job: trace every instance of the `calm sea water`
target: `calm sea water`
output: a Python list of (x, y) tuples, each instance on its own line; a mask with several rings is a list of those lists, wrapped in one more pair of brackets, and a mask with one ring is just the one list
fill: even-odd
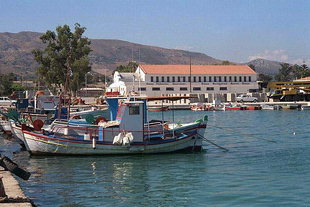
[[(163, 206), (310, 206), (310, 111), (242, 111), (208, 112), (175, 111), (175, 121), (187, 122), (202, 118), (204, 114), (209, 115), (209, 125), (205, 137), (230, 150), (225, 152), (205, 142), (205, 152), (190, 154), (181, 153), (175, 154), (119, 156), (75, 157), (56, 156), (42, 157), (29, 157), (28, 152), (18, 152), (19, 147), (15, 143), (1, 138), (1, 151), (11, 157), (23, 167), (32, 173), (30, 181), (20, 181), (25, 193), (39, 206)], [(161, 112), (154, 112), (149, 115), (156, 119), (161, 117)], [(165, 119), (170, 119), (171, 112), (164, 112)]]

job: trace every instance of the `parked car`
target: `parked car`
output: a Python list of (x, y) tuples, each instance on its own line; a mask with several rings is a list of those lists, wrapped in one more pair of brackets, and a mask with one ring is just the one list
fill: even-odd
[(6, 105), (7, 107), (7, 105), (11, 106), (16, 104), (16, 100), (13, 100), (7, 97), (0, 97), (0, 105)]
[(255, 97), (249, 96), (251, 95), (245, 95), (243, 94), (236, 97), (236, 99), (237, 102), (257, 102), (257, 98)]

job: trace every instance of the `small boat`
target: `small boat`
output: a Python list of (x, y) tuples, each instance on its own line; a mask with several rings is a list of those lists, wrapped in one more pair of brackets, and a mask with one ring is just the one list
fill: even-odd
[(254, 106), (250, 105), (252, 106), (246, 106), (246, 110), (260, 110), (263, 108), (260, 106)]
[(266, 104), (262, 104), (264, 105), (261, 105), (261, 109), (264, 110), (275, 110), (274, 106)]
[(298, 109), (298, 105), (283, 105), (282, 108), (284, 110), (293, 110)]
[[(161, 153), (187, 150), (194, 151), (200, 151), (202, 148), (202, 142), (204, 135), (208, 118), (206, 116), (202, 119), (189, 123), (182, 124), (178, 123), (172, 123), (162, 120), (155, 120), (147, 121), (146, 101), (134, 100), (130, 100), (122, 101), (118, 103), (118, 99), (107, 99), (111, 114), (111, 121), (105, 121), (99, 122), (97, 126), (55, 126), (51, 131), (47, 131), (38, 129), (22, 129), (23, 134), (30, 154), (52, 154), (75, 155), (94, 155), (117, 154), (132, 154)], [(62, 134), (58, 132), (62, 130)]]
[(310, 105), (303, 105), (302, 107), (301, 105), (301, 110), (310, 110)]

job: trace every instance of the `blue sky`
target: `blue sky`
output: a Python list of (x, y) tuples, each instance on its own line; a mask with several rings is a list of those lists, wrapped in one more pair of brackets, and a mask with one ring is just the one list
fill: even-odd
[(295, 63), (300, 63), (304, 60), (310, 64), (310, 0), (304, 0), (180, 0), (55, 0), (0, 0), (0, 32), (12, 32), (29, 31), (44, 32), (49, 29), (54, 30), (56, 26), (66, 24), (73, 26), (76, 21), (87, 28), (85, 35), (90, 38), (111, 39), (116, 39), (143, 44), (167, 48), (188, 50), (204, 53), (218, 59), (240, 62), (245, 62), (260, 57), (273, 60)]

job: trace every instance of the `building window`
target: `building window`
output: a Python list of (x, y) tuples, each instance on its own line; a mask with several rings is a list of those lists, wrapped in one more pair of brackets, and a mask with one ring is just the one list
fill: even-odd
[(172, 80), (172, 82), (175, 82), (175, 77), (173, 75)]
[(214, 87), (207, 87), (206, 90), (209, 91), (213, 91), (214, 89)]
[(220, 90), (227, 90), (227, 87), (220, 87)]
[(204, 82), (207, 82), (207, 78), (208, 77), (204, 76)]
[(187, 87), (180, 87), (180, 91), (187, 91)]
[(249, 82), (251, 82), (251, 76), (248, 77)]
[(161, 82), (164, 82), (164, 76), (161, 77)]
[(180, 80), (180, 76), (178, 76), (178, 82), (182, 82)]
[(160, 77), (156, 76), (156, 82), (159, 82), (159, 78)]
[(212, 82), (212, 78), (213, 77), (209, 76), (209, 82)]
[(166, 87), (166, 91), (174, 91), (174, 88), (172, 87)]
[(238, 77), (234, 76), (234, 82), (237, 82), (237, 78)]
[(146, 88), (144, 87), (142, 87), (137, 90), (141, 91), (146, 91)]
[(246, 76), (244, 76), (244, 82), (246, 82)]
[(167, 82), (170, 82), (170, 78), (171, 77), (167, 76)]
[(225, 75), (224, 80), (224, 82), (227, 82), (227, 77)]
[(193, 90), (196, 91), (200, 91), (201, 89), (201, 87), (193, 87)]
[(216, 76), (214, 76), (214, 82), (217, 82)]
[(201, 82), (201, 76), (198, 77), (199, 82)]
[(183, 76), (183, 82), (186, 82), (186, 78), (187, 77)]
[(223, 77), (219, 76), (219, 82), (222, 82), (222, 78)]
[(154, 82), (154, 79), (152, 75), (151, 78), (151, 82)]
[(193, 77), (193, 82), (196, 82), (196, 76)]
[(243, 77), (239, 76), (239, 82), (242, 82), (242, 78)]
[(154, 87), (153, 86), (152, 91), (160, 91), (160, 88), (158, 87)]
[(188, 82), (191, 82), (191, 77), (188, 77)]
[(229, 82), (232, 82), (232, 78), (233, 77), (229, 76)]

